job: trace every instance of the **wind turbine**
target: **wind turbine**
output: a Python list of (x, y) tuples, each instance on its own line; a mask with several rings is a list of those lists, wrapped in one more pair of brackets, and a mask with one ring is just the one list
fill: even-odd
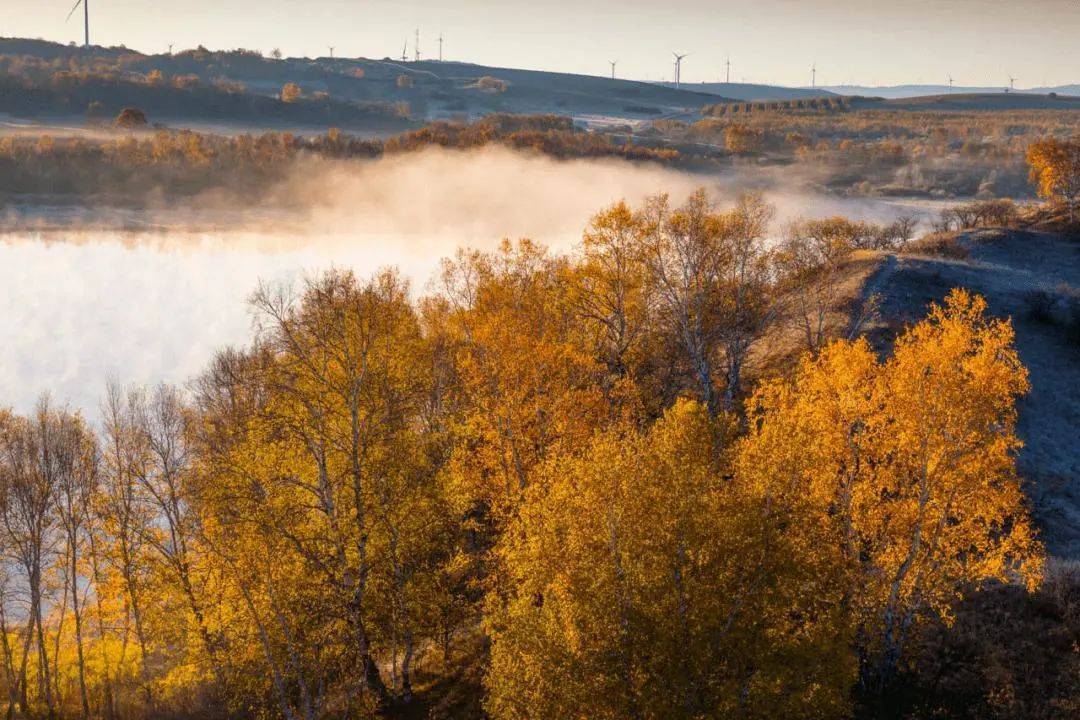
[(406, 38), (403, 48), (401, 57), (401, 61), (403, 62), (407, 61), (407, 40)]
[(77, 0), (65, 20), (65, 24), (75, 12), (81, 3), (84, 10), (84, 46), (88, 49), (90, 45), (89, 32), (88, 0)]
[(615, 61), (609, 61), (609, 64), (611, 68), (611, 79), (615, 80), (615, 71), (618, 60)]
[(954, 82), (953, 78), (950, 74), (948, 77), (949, 94), (953, 93), (953, 86)]
[(444, 40), (443, 35), (441, 31), (438, 39), (439, 53), (438, 58), (440, 63), (443, 62), (443, 44)]
[(726, 77), (725, 82), (730, 85), (730, 68), (731, 70), (730, 56), (728, 56), (726, 60)]
[(328, 46), (329, 50), (330, 58), (333, 59), (334, 57), (334, 46)]
[(674, 72), (675, 74), (674, 78), (676, 87), (680, 87), (681, 77), (681, 63), (683, 59), (689, 55), (689, 53), (680, 55), (680, 54), (673, 52), (673, 55), (675, 59), (674, 64)]
[(812, 66), (811, 70), (812, 74), (812, 88), (816, 88), (816, 61)]
[(419, 62), (421, 58), (420, 49), (420, 31), (418, 26), (415, 31), (414, 54), (414, 58), (416, 62)]
[(1015, 89), (1014, 85), (1017, 78), (1011, 77), (1010, 75), (1009, 80), (1009, 90), (1011, 93)]

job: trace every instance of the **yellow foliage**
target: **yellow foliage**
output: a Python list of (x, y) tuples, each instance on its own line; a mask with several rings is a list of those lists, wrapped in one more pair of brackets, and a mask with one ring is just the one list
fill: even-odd
[(1038, 581), (1042, 556), (1015, 471), (1015, 454), (1021, 443), (1015, 435), (1015, 400), (1028, 390), (1027, 375), (1013, 347), (1013, 332), (1009, 322), (987, 319), (985, 300), (957, 289), (923, 321), (898, 338), (892, 358), (880, 362), (864, 340), (832, 343), (817, 356), (805, 358), (793, 379), (765, 383), (753, 397), (750, 434), (741, 445), (736, 472), (763, 492), (801, 506), (798, 532), (807, 534), (822, 552), (838, 552), (849, 576), (842, 597), (865, 644), (864, 673), (882, 682), (895, 672), (906, 639), (923, 617), (946, 614), (962, 589), (986, 580), (1021, 581), (1031, 587)]
[(1034, 143), (1028, 148), (1027, 155), (1032, 181), (1036, 183), (1039, 196), (1044, 198), (1061, 200), (1067, 205), (1071, 218), (1075, 218), (1076, 206), (1080, 199), (1080, 137), (1069, 140), (1062, 140), (1047, 138)]
[(831, 569), (797, 535), (781, 533), (787, 516), (754, 488), (729, 479), (724, 447), (733, 427), (727, 417), (715, 422), (698, 402), (680, 401), (646, 432), (622, 426), (600, 434), (580, 453), (561, 454), (545, 464), (499, 549), (511, 583), (504, 604), (497, 600), (488, 622), (493, 639), (488, 708), (494, 718), (554, 718), (841, 717), (854, 671), (838, 606), (825, 590)]

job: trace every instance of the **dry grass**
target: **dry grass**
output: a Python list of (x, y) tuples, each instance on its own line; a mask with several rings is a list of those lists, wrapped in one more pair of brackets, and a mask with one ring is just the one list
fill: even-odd
[(959, 260), (966, 259), (970, 256), (970, 248), (964, 242), (965, 233), (957, 231), (932, 233), (913, 241), (906, 246), (905, 251), (911, 254), (950, 258)]

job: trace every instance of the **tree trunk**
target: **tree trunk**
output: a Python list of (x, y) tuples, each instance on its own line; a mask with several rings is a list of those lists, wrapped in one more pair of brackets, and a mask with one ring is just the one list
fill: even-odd
[(11, 720), (18, 701), (18, 687), (14, 665), (14, 660), (10, 643), (3, 600), (0, 597), (0, 646), (2, 644), (5, 679), (7, 686), (9, 702), (6, 717)]
[(83, 720), (89, 720), (90, 712), (85, 670), (85, 661), (82, 631), (82, 621), (78, 598), (77, 549), (72, 538), (72, 546), (70, 550), (71, 572), (70, 586), (71, 590), (72, 604), (76, 641), (79, 682), (82, 716)]
[(55, 712), (51, 676), (48, 662), (42, 616), (40, 588), (40, 575), (38, 570), (31, 582), (31, 598), (32, 612), (37, 628), (37, 636), (39, 671), (39, 684), (42, 695), (45, 700), (48, 720), (55, 720)]

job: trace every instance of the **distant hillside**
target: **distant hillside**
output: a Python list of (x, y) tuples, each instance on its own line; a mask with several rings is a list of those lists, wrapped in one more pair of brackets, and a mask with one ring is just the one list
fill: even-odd
[[(995, 86), (955, 86), (928, 84), (930, 85), (915, 84), (911, 85), (885, 86), (880, 87), (849, 85), (829, 86), (824, 89), (837, 94), (889, 98), (909, 98), (950, 94), (1004, 94), (1005, 85)], [(1080, 96), (1080, 84), (1074, 84), (1054, 87), (1041, 87), (1016, 90), (1021, 94), (1043, 94), (1056, 93), (1060, 95), (1069, 95)]]
[(1015, 93), (1003, 94), (956, 94), (897, 99), (891, 99), (855, 96), (837, 96), (792, 100), (722, 102), (709, 104), (701, 108), (701, 114), (708, 117), (743, 116), (754, 113), (828, 113), (873, 110), (948, 112), (1060, 110), (1075, 111), (1080, 110), (1080, 97), (1037, 95)]
[(302, 98), (292, 102), (227, 87), (185, 80), (183, 85), (163, 81), (142, 82), (124, 78), (76, 74), (60, 71), (47, 83), (0, 71), (0, 113), (26, 118), (68, 117), (82, 116), (93, 122), (110, 121), (124, 108), (136, 107), (148, 114), (150, 122), (173, 124), (178, 120), (225, 121), (248, 123), (264, 127), (285, 126), (337, 127), (387, 130), (404, 128), (410, 125), (403, 111), (388, 103), (351, 103), (316, 97)]
[[(838, 94), (824, 89), (794, 88), (769, 85), (741, 83), (704, 83), (683, 83), (680, 87), (685, 90), (710, 94), (741, 101), (778, 101), (807, 99), (834, 96)], [(674, 87), (674, 83), (655, 83), (667, 87)]]
[(320, 64), (340, 72), (356, 68), (363, 69), (366, 78), (390, 74), (408, 73), (419, 88), (431, 88), (426, 95), (429, 116), (435, 117), (463, 112), (474, 114), (489, 112), (539, 113), (552, 112), (563, 114), (604, 116), (629, 119), (646, 119), (695, 109), (708, 102), (717, 101), (713, 95), (690, 89), (678, 89), (649, 83), (587, 75), (486, 66), (467, 63), (427, 61), (413, 62), (329, 59), (319, 58)]
[(1080, 110), (1080, 97), (1040, 95), (1013, 92), (1009, 93), (981, 94), (942, 94), (910, 98), (892, 99), (881, 101), (865, 100), (854, 106), (863, 107), (879, 103), (884, 108), (934, 111), (980, 111), (1025, 110)]
[(455, 62), (403, 62), (385, 58), (269, 58), (247, 50), (214, 51), (201, 47), (172, 54), (148, 55), (124, 48), (82, 48), (35, 40), (0, 39), (0, 71), (4, 61), (22, 71), (35, 68), (41, 78), (54, 72), (75, 71), (146, 77), (156, 72), (166, 77), (193, 76), (203, 84), (241, 85), (245, 94), (277, 97), (285, 83), (297, 83), (308, 97), (320, 93), (326, 102), (387, 103), (407, 108), (412, 118), (420, 120), (479, 117), (494, 113), (556, 113), (599, 123), (634, 121), (685, 114), (719, 98), (711, 94), (641, 82), (592, 76), (495, 67)]

